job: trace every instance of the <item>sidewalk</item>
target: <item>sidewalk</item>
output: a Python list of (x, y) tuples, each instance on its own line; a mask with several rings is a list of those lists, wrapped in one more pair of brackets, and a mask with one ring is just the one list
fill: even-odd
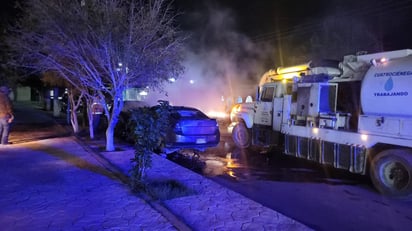
[[(148, 179), (176, 180), (196, 191), (196, 195), (178, 198), (163, 202), (163, 205), (174, 214), (178, 216), (181, 220), (194, 230), (310, 230), (309, 228), (279, 213), (261, 205), (235, 192), (221, 186), (213, 181), (193, 172), (157, 155), (153, 155), (153, 165), (148, 174)], [(128, 160), (134, 155), (132, 151), (125, 151), (121, 152), (104, 152), (100, 153), (112, 163), (121, 168), (124, 174), (130, 169)]]
[[(311, 229), (277, 212), (265, 207), (202, 176), (157, 155), (153, 155), (153, 165), (148, 174), (149, 179), (175, 180), (196, 191), (195, 195), (172, 199), (163, 202), (153, 201), (145, 197), (140, 198), (131, 192), (124, 183), (127, 179), (127, 173), (131, 166), (130, 161), (134, 154), (132, 149), (126, 148), (122, 151), (110, 152), (97, 152), (92, 143), (85, 146), (85, 143), (73, 137), (63, 137), (27, 142), (19, 140), (15, 135), (13, 145), (0, 148), (0, 167), (6, 174), (0, 175), (1, 192), (0, 205), (0, 226), (10, 230), (114, 230), (307, 230)], [(40, 117), (46, 112), (33, 108), (26, 108), (17, 108), (22, 111), (31, 110), (30, 113), (20, 114), (27, 119)], [(49, 117), (45, 116), (41, 120), (50, 123)], [(65, 134), (62, 129), (58, 134)], [(27, 132), (25, 136), (30, 137)]]
[(105, 168), (89, 153), (75, 141), (73, 137), (63, 137), (10, 145), (0, 147), (0, 167), (3, 173), (0, 177), (0, 226), (2, 230), (137, 230), (176, 230), (173, 224), (143, 200), (132, 194), (126, 185), (121, 182), (112, 172)]

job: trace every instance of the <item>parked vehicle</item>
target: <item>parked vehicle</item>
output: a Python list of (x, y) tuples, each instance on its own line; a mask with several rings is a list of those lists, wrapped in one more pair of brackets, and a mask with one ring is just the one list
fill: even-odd
[(170, 106), (170, 115), (169, 119), (170, 123), (170, 127), (166, 135), (164, 143), (166, 148), (191, 149), (202, 151), (207, 148), (216, 146), (220, 140), (220, 133), (218, 124), (216, 119), (212, 119), (199, 110), (194, 108), (181, 106)]
[[(195, 151), (203, 151), (207, 148), (216, 146), (220, 141), (220, 132), (218, 123), (216, 119), (212, 119), (199, 110), (194, 108), (181, 106), (169, 106), (168, 119), (170, 123), (165, 136), (156, 152), (163, 152), (170, 153), (182, 149), (191, 149)], [(134, 142), (134, 128), (135, 124), (131, 118), (133, 113), (138, 113), (134, 109), (130, 109), (121, 113), (115, 132), (116, 136), (128, 142)], [(155, 110), (157, 106), (150, 108)]]

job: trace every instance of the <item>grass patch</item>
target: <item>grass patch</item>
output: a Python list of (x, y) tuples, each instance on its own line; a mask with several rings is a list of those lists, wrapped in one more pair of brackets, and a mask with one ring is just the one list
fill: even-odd
[(186, 196), (195, 195), (196, 193), (194, 190), (187, 187), (181, 183), (175, 180), (161, 180), (157, 181), (154, 181), (150, 182), (145, 185), (145, 192), (157, 200), (163, 201)]

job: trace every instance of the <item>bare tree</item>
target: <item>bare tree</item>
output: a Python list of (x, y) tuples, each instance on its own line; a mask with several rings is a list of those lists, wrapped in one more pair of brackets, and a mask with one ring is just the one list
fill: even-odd
[(8, 42), (17, 55), (16, 63), (40, 72), (49, 71), (54, 71), (80, 91), (87, 93), (92, 92), (97, 99), (104, 107), (108, 123), (106, 134), (106, 150), (111, 151), (115, 149), (114, 142), (114, 129), (123, 106), (123, 91), (130, 87), (147, 87), (161, 89), (162, 83), (173, 77), (177, 78), (182, 72), (183, 46), (184, 38), (179, 31), (176, 25), (175, 16), (171, 6), (166, 0), (83, 0), (79, 1), (65, 0), (26, 0), (23, 11), (25, 16), (17, 26), (13, 28), (14, 35)]
[[(66, 88), (67, 92), (68, 99), (67, 106), (67, 112), (70, 118), (70, 122), (74, 133), (76, 134), (80, 132), (80, 129), (78, 117), (78, 112), (81, 108), (81, 104), (85, 101), (87, 110), (89, 125), (93, 125), (92, 107), (96, 100), (96, 96), (90, 90), (87, 86), (82, 86), (81, 82), (77, 84), (77, 88), (67, 82), (64, 78), (59, 77), (56, 73), (52, 72), (44, 72), (41, 79), (44, 84), (56, 87), (62, 87)], [(93, 126), (89, 126), (89, 134), (91, 139), (94, 139), (94, 131)], [(59, 100), (55, 96), (53, 100)]]

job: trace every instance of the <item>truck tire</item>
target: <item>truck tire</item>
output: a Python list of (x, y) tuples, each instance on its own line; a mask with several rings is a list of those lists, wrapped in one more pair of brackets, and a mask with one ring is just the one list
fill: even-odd
[(233, 128), (232, 133), (232, 137), (235, 144), (238, 148), (245, 149), (249, 147), (251, 143), (251, 135), (250, 131), (243, 122), (240, 122)]
[(412, 197), (412, 151), (408, 150), (396, 149), (390, 149), (381, 152), (373, 158), (370, 169), (370, 173), (371, 179), (376, 189), (382, 194), (394, 197), (399, 197), (409, 199)]

